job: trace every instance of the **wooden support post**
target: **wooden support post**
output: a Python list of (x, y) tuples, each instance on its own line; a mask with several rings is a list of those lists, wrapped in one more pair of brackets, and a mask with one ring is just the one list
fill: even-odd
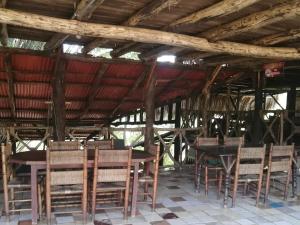
[(144, 147), (145, 151), (149, 151), (148, 150), (153, 143), (154, 145), (154, 132), (153, 128), (155, 117), (155, 93), (156, 73), (155, 75), (156, 62), (154, 62), (150, 73), (149, 74), (147, 81), (146, 79), (145, 90), (146, 94), (145, 95), (145, 105), (146, 119), (145, 138)]
[[(295, 118), (296, 103), (297, 95), (296, 86), (292, 86), (290, 90), (287, 95), (287, 104), (286, 108), (288, 111), (288, 116), (289, 120), (293, 122), (294, 124)], [(292, 126), (291, 124), (287, 124), (289, 125), (285, 128), (289, 131), (287, 132), (290, 133), (292, 132)], [(292, 138), (288, 140), (290, 141), (288, 142), (293, 142), (293, 138)]]
[[(181, 126), (181, 101), (179, 100), (176, 101), (175, 119), (175, 128), (180, 128)], [(177, 162), (179, 162), (180, 152), (181, 150), (180, 141), (179, 137), (176, 137), (174, 144), (174, 157)]]
[(64, 141), (65, 139), (65, 113), (66, 115), (65, 108), (65, 101), (64, 76), (66, 65), (66, 61), (61, 58), (59, 53), (57, 58), (55, 67), (53, 83), (52, 82), (53, 96), (53, 105), (54, 127), (54, 139), (58, 141)]
[(260, 141), (263, 136), (263, 133), (262, 128), (263, 128), (261, 119), (260, 115), (263, 105), (263, 92), (262, 88), (263, 84), (263, 78), (260, 72), (258, 72), (257, 75), (255, 85), (255, 107), (253, 121), (252, 137), (253, 137), (252, 143), (255, 145), (259, 145), (261, 144)]

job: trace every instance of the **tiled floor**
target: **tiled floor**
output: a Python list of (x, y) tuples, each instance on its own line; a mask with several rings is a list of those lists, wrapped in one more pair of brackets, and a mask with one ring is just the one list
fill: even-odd
[[(217, 199), (215, 188), (210, 188), (208, 197), (204, 196), (203, 192), (199, 194), (194, 192), (194, 187), (191, 169), (186, 171), (177, 171), (165, 172), (161, 174), (159, 181), (158, 203), (155, 212), (151, 211), (150, 206), (146, 204), (142, 204), (138, 206), (138, 215), (133, 218), (129, 217), (127, 221), (123, 221), (121, 210), (110, 210), (97, 214), (95, 223), (91, 221), (87, 224), (106, 225), (112, 224), (115, 225), (177, 225), (191, 224), (198, 225), (202, 224), (209, 225), (286, 225), (291, 224), (296, 225), (300, 225), (300, 201), (296, 199), (289, 199), (286, 203), (279, 198), (272, 196), (268, 207), (261, 206), (257, 207), (254, 206), (255, 202), (251, 197), (239, 197), (235, 208), (224, 209), (222, 206), (222, 199)], [(80, 221), (80, 216), (65, 215), (58, 216), (52, 221), (56, 224), (83, 224)], [(1, 217), (0, 224), (18, 224), (18, 222), (30, 219), (30, 215), (19, 215), (12, 218), (10, 223), (5, 222), (5, 218)]]

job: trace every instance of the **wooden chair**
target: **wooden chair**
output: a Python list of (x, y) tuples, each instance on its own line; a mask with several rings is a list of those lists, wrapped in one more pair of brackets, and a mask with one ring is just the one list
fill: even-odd
[(266, 146), (262, 147), (249, 147), (245, 148), (240, 145), (238, 148), (238, 153), (237, 155), (235, 173), (233, 179), (233, 189), (232, 202), (232, 206), (235, 207), (237, 193), (237, 189), (239, 184), (243, 184), (245, 189), (249, 184), (254, 182), (257, 183), (256, 205), (258, 205), (260, 197), (262, 184), (264, 164)]
[[(83, 151), (78, 149), (79, 144), (72, 143), (68, 142), (67, 144), (52, 142), (47, 150), (46, 188), (47, 216), (47, 222), (49, 225), (51, 218), (51, 212), (56, 214), (61, 213), (75, 213), (82, 212), (83, 216), (83, 223), (86, 224), (87, 208), (87, 151), (85, 147)], [(66, 211), (63, 209), (71, 207), (73, 211)], [(81, 206), (81, 210), (73, 210), (77, 206)], [(53, 211), (58, 208), (61, 211)]]
[(78, 150), (82, 147), (81, 146), (79, 141), (50, 141), (48, 142), (48, 146), (51, 150), (52, 151), (58, 151), (63, 150), (61, 151), (72, 150)]
[(292, 163), (294, 152), (294, 144), (290, 145), (282, 146), (275, 146), (271, 144), (269, 156), (268, 168), (267, 172), (266, 181), (266, 185), (265, 202), (267, 201), (270, 189), (270, 180), (279, 181), (284, 180), (285, 187), (284, 188), (284, 200), (286, 200), (287, 199), (288, 191), (292, 169)]
[(241, 143), (241, 146), (244, 146), (245, 142), (245, 140), (244, 136), (240, 137), (230, 137), (224, 136), (224, 145), (227, 146), (239, 146)]
[[(210, 182), (211, 183), (216, 183), (217, 181), (218, 187), (218, 195), (220, 196), (221, 187), (223, 174), (223, 168), (218, 159), (213, 158), (205, 156), (204, 155), (203, 161), (202, 163), (198, 161), (200, 160), (198, 154), (196, 158), (197, 159), (196, 170), (197, 176), (200, 176), (200, 182), (202, 177), (201, 174), (205, 173), (204, 174), (203, 178), (205, 187), (205, 195), (208, 195), (208, 190)], [(201, 146), (215, 146), (219, 145), (219, 141), (218, 137), (214, 138), (202, 138), (198, 137), (197, 140), (197, 146), (201, 148)], [(199, 168), (200, 165), (200, 170)]]
[(87, 143), (89, 150), (90, 148), (95, 149), (97, 146), (98, 150), (105, 150), (114, 149), (114, 139), (110, 139), (108, 140), (102, 140), (92, 141), (88, 141), (88, 145)]
[[(92, 203), (91, 201), (92, 209), (92, 217), (94, 220), (96, 210), (112, 208), (122, 208), (124, 211), (124, 218), (127, 219), (128, 207), (129, 188), (130, 180), (130, 172), (132, 149), (122, 150), (104, 150), (100, 149), (96, 145), (95, 151), (93, 179), (92, 192)], [(92, 146), (88, 146), (89, 150)], [(97, 206), (101, 203), (101, 207)], [(87, 144), (90, 145), (89, 141)]]
[(31, 211), (31, 197), (30, 195), (31, 191), (31, 187), (30, 180), (27, 179), (17, 178), (14, 175), (14, 171), (9, 161), (12, 152), (12, 148), (11, 143), (7, 143), (6, 145), (2, 143), (1, 145), (2, 165), (3, 186), (4, 202), (4, 210), (7, 220), (9, 220), (10, 213), (11, 214), (18, 212)]
[(138, 202), (138, 203), (147, 201), (147, 197), (150, 197), (152, 202), (152, 209), (154, 212), (156, 205), (157, 192), (158, 182), (159, 165), (160, 149), (159, 145), (152, 145), (148, 151), (151, 154), (155, 156), (155, 160), (152, 161), (144, 165), (146, 165), (146, 166), (143, 172), (145, 172), (139, 178), (139, 184), (144, 186), (143, 190), (145, 190), (143, 192), (139, 191), (138, 194), (144, 197), (144, 201), (142, 201)]

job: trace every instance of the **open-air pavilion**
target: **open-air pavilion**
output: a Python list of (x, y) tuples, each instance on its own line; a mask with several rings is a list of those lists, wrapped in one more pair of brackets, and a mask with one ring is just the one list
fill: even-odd
[[(2, 157), (3, 197), (1, 224), (65, 224), (155, 224), (159, 225), (178, 224), (300, 224), (300, 203), (298, 199), (298, 170), (297, 155), (300, 131), (298, 92), (300, 65), (300, 0), (256, 0), (139, 0), (0, 0), (0, 131)], [(97, 183), (126, 182), (119, 191), (115, 186), (109, 188), (109, 198), (104, 200), (103, 187)], [(96, 206), (115, 204), (117, 200), (117, 206), (124, 204), (124, 209), (102, 209), (93, 213)], [(67, 214), (66, 207), (75, 205), (82, 209), (82, 213)], [(66, 166), (60, 173), (67, 173), (70, 179), (60, 179), (54, 175), (62, 165)], [(114, 179), (101, 171), (109, 165), (109, 172), (117, 168)], [(148, 204), (136, 204), (148, 194), (152, 196)], [(22, 191), (10, 194), (23, 187), (21, 183), (11, 183), (13, 178), (26, 183)], [(81, 168), (83, 183), (79, 182), (75, 173)], [(106, 159), (102, 152), (114, 152), (113, 157)], [(65, 202), (60, 206), (57, 202), (64, 198)], [(120, 179), (122, 167), (125, 178)], [(146, 192), (139, 197), (140, 188)], [(27, 208), (22, 210), (23, 202)]]

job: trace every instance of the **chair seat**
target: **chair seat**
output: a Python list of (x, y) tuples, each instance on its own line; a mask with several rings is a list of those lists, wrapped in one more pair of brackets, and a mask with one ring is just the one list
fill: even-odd
[(8, 188), (30, 188), (31, 186), (32, 185), (28, 182), (24, 182), (24, 181), (17, 178), (13, 178), (15, 179), (10, 180), (8, 184)]
[(145, 183), (146, 182), (154, 182), (154, 181), (153, 177), (149, 176), (143, 176), (139, 178), (139, 182)]
[(63, 185), (59, 186), (55, 186), (51, 188), (51, 194), (77, 194), (82, 193), (83, 189), (82, 185)]
[(288, 176), (288, 173), (286, 172), (280, 171), (278, 172), (272, 172), (270, 176), (271, 179), (279, 178), (283, 178)]
[[(259, 176), (257, 175), (241, 175), (238, 179), (239, 182), (250, 182), (259, 181)], [(230, 176), (232, 177), (230, 178), (234, 180), (234, 176)]]
[(97, 189), (96, 187), (97, 192), (106, 191), (110, 191), (125, 190), (126, 188), (125, 184), (120, 183), (116, 182), (110, 182), (108, 183), (98, 183), (97, 185)]

